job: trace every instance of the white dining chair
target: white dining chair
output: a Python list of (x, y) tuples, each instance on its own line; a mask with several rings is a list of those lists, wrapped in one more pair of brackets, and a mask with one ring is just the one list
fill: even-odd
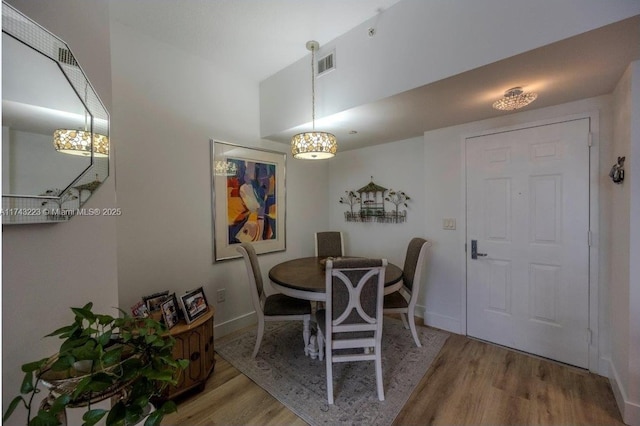
[(410, 329), (417, 347), (422, 347), (421, 343), (418, 337), (415, 322), (415, 309), (421, 280), (422, 270), (427, 249), (432, 244), (425, 239), (416, 237), (411, 240), (407, 249), (403, 270), (403, 285), (399, 290), (384, 296), (384, 314), (400, 314), (404, 325), (405, 329)]
[(328, 260), (326, 266), (326, 308), (315, 313), (319, 329), (318, 336), (319, 354), (326, 359), (327, 398), (329, 404), (334, 404), (333, 385), (333, 363), (345, 362), (374, 361), (375, 366), (378, 400), (384, 400), (384, 393), (382, 373), (382, 335), (383, 313), (382, 307), (385, 269), (387, 265), (387, 259), (350, 258), (338, 260)]
[(254, 247), (249, 243), (242, 243), (237, 247), (237, 251), (241, 253), (244, 259), (248, 275), (250, 292), (258, 320), (258, 327), (256, 341), (252, 357), (255, 358), (259, 350), (264, 333), (265, 321), (303, 321), (303, 330), (304, 352), (308, 352), (310, 333), (311, 306), (309, 301), (295, 298), (279, 293), (267, 296), (265, 294), (261, 271), (257, 256)]
[(315, 257), (340, 257), (345, 255), (343, 235), (342, 232), (336, 231), (325, 231), (323, 232), (317, 232), (314, 234), (315, 246)]

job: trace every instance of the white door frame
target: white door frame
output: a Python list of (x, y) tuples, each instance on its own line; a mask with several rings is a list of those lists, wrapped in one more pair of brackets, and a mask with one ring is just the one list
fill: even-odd
[(600, 360), (599, 345), (599, 267), (599, 142), (600, 131), (598, 110), (591, 112), (568, 115), (555, 118), (523, 123), (512, 126), (495, 128), (474, 132), (462, 135), (460, 142), (461, 150), (461, 208), (460, 217), (465, 218), (460, 225), (460, 237), (459, 242), (462, 255), (461, 260), (464, 277), (461, 290), (462, 302), (461, 322), (460, 327), (462, 334), (467, 335), (467, 255), (465, 248), (467, 231), (466, 202), (466, 142), (468, 138), (483, 136), (510, 131), (586, 118), (590, 119), (590, 140), (591, 147), (589, 161), (589, 227), (591, 235), (591, 240), (589, 250), (589, 328), (591, 332), (591, 340), (589, 346), (589, 370), (606, 376), (607, 368), (606, 362)]

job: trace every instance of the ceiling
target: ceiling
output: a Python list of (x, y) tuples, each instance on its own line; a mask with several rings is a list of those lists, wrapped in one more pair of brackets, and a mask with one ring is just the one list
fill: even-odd
[[(519, 86), (539, 93), (537, 101), (520, 111), (544, 107), (611, 93), (630, 62), (640, 58), (640, 16), (631, 18), (418, 88), (366, 105), (316, 120), (316, 128), (334, 133), (338, 139), (340, 151), (420, 136), (428, 130), (505, 115), (512, 113), (494, 110), (490, 105), (509, 88)], [(399, 0), (326, 0), (189, 0), (189, 7), (184, 7), (184, 0), (110, 0), (110, 10), (112, 19), (168, 44), (176, 46), (195, 55), (223, 63), (255, 84), (308, 55), (304, 42), (313, 39), (325, 44), (393, 5)], [(300, 126), (267, 137), (272, 140), (288, 144), (292, 135), (308, 128)], [(282, 25), (282, 16), (287, 16), (287, 25)]]
[(309, 54), (305, 45), (308, 40), (317, 40), (321, 46), (380, 13), (400, 0), (134, 0), (110, 0), (110, 17), (114, 21), (200, 57), (216, 61), (217, 66), (227, 67), (235, 74), (240, 74), (256, 84)]
[[(512, 87), (521, 86), (526, 90), (539, 93), (537, 100), (519, 111), (545, 107), (611, 93), (630, 62), (640, 58), (640, 15), (533, 50), (365, 105), (360, 106), (316, 121), (316, 129), (335, 133), (341, 151), (421, 136), (425, 131), (511, 114), (513, 111), (500, 111), (492, 108), (492, 103)], [(308, 125), (283, 131), (267, 138), (284, 143), (290, 143), (292, 135), (308, 129)], [(354, 130), (359, 133), (350, 134)]]

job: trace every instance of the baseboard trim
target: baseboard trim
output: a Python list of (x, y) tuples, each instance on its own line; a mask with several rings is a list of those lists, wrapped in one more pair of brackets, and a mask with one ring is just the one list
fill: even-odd
[(609, 358), (604, 356), (600, 356), (598, 360), (598, 369), (596, 373), (604, 377), (609, 377), (610, 373), (610, 360)]
[(633, 403), (626, 401), (625, 414), (623, 417), (623, 420), (626, 424), (634, 426), (640, 426), (640, 404)]
[(640, 426), (640, 405), (629, 401), (624, 388), (620, 386), (620, 380), (619, 375), (612, 361), (609, 358), (609, 365), (608, 369), (609, 373), (609, 379), (614, 395), (617, 404), (625, 424), (635, 426)]
[(221, 323), (214, 325), (214, 334), (216, 339), (227, 335), (233, 332), (246, 327), (257, 323), (256, 313), (254, 312), (249, 313)]
[(435, 313), (429, 312), (425, 309), (423, 319), (424, 317), (424, 323), (425, 325), (437, 328), (457, 334), (462, 334), (461, 324), (459, 319)]

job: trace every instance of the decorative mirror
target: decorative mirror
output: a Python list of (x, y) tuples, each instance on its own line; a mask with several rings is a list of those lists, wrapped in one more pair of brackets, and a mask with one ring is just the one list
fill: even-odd
[(81, 208), (109, 175), (109, 114), (66, 43), (11, 6), (2, 2), (2, 224), (51, 223), (66, 221), (75, 215), (90, 214)]

